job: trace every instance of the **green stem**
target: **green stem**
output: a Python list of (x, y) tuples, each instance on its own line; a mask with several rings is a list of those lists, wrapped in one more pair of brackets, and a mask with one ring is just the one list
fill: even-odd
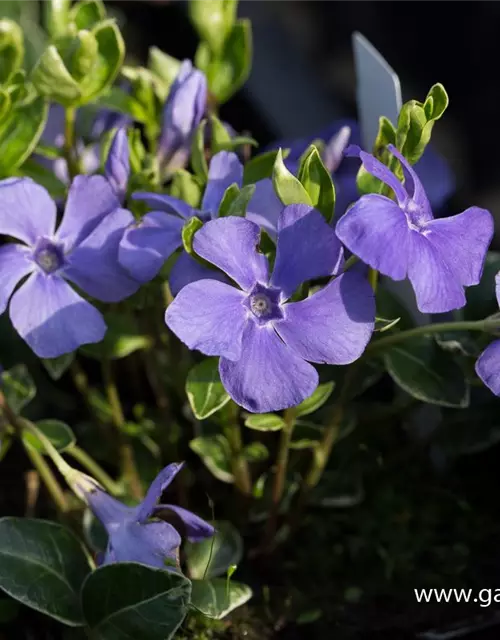
[(271, 546), (276, 533), (279, 510), (284, 491), (289, 458), (290, 445), (295, 424), (296, 418), (295, 408), (290, 408), (285, 411), (284, 416), (285, 425), (281, 431), (278, 452), (276, 460), (274, 481), (272, 491), (272, 505), (266, 533), (266, 548)]
[(65, 108), (65, 127), (64, 148), (64, 152), (67, 163), (70, 179), (74, 178), (79, 172), (78, 160), (75, 156), (75, 133), (76, 109), (72, 107)]
[(451, 331), (472, 331), (489, 332), (494, 326), (488, 324), (488, 320), (472, 321), (446, 322), (426, 325), (399, 332), (377, 340), (368, 345), (365, 354), (370, 355), (377, 353), (409, 339), (415, 337)]
[(69, 508), (66, 498), (62, 489), (42, 454), (27, 444), (23, 443), (25, 450), (33, 465), (42, 479), (58, 510), (63, 513), (68, 512)]
[(115, 426), (119, 439), (119, 446), (121, 470), (133, 497), (139, 500), (143, 498), (143, 492), (134, 457), (133, 449), (130, 443), (127, 439), (123, 431), (125, 424), (125, 419), (117, 387), (114, 378), (110, 359), (104, 359), (102, 363), (102, 371), (107, 398), (111, 408), (113, 425)]
[(378, 280), (379, 272), (376, 270), (371, 268), (369, 269), (368, 278), (371, 286), (375, 294), (376, 294), (378, 285)]
[(252, 485), (251, 478), (247, 462), (243, 456), (243, 444), (241, 430), (239, 420), (239, 409), (237, 405), (231, 402), (234, 406), (232, 408), (230, 421), (224, 426), (224, 431), (230, 447), (233, 474), (235, 479), (235, 485), (240, 492), (246, 496), (250, 496), (252, 491)]
[(119, 495), (121, 491), (119, 484), (114, 481), (101, 467), (95, 460), (79, 447), (75, 445), (66, 451), (65, 453), (73, 458), (78, 462), (112, 495)]

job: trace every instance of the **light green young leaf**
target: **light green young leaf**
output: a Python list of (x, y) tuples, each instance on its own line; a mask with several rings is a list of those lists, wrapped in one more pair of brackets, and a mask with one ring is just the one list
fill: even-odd
[(222, 619), (232, 611), (250, 600), (253, 594), (251, 588), (244, 584), (233, 581), (228, 582), (223, 578), (208, 580), (195, 580), (192, 584), (192, 590), (191, 603), (193, 607), (209, 618)]
[(245, 426), (251, 429), (259, 431), (277, 431), (282, 429), (285, 425), (285, 421), (278, 415), (271, 413), (265, 414), (250, 414), (245, 420)]
[(309, 195), (300, 182), (286, 167), (283, 161), (281, 148), (277, 153), (273, 169), (272, 180), (275, 191), (281, 201), (284, 205), (297, 204), (304, 204), (312, 206), (312, 201)]
[(206, 419), (227, 404), (230, 398), (223, 386), (219, 375), (217, 358), (207, 358), (193, 367), (188, 374), (186, 382), (186, 393), (192, 410), (195, 416), (200, 420)]
[(189, 443), (190, 448), (200, 457), (205, 465), (209, 470), (218, 480), (228, 483), (233, 483), (234, 481), (230, 459), (230, 448), (227, 440), (221, 433), (213, 436), (201, 436), (194, 439)]
[(310, 397), (306, 399), (295, 408), (294, 412), (297, 417), (308, 415), (320, 408), (328, 400), (334, 389), (335, 383), (334, 381), (320, 384)]
[(301, 161), (298, 174), (298, 178), (308, 194), (314, 207), (318, 209), (323, 215), (327, 223), (330, 223), (333, 219), (336, 196), (335, 189), (331, 175), (324, 165), (317, 148), (312, 144)]
[(190, 255), (194, 255), (193, 242), (195, 233), (203, 226), (203, 222), (195, 216), (193, 216), (185, 223), (182, 229), (182, 238), (183, 246), (186, 252)]

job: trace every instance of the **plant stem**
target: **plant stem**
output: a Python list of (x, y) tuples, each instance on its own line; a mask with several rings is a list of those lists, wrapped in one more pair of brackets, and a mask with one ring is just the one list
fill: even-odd
[(289, 457), (289, 449), (296, 419), (295, 408), (290, 408), (285, 411), (284, 416), (285, 425), (281, 431), (278, 452), (276, 461), (274, 481), (272, 491), (272, 505), (266, 533), (266, 547), (271, 546), (276, 533), (279, 510), (284, 491)]
[(102, 371), (106, 393), (112, 412), (112, 420), (119, 437), (119, 446), (121, 470), (133, 497), (139, 500), (143, 497), (142, 487), (135, 463), (133, 450), (131, 444), (127, 440), (123, 430), (126, 421), (124, 415), (117, 387), (114, 378), (110, 359), (104, 359), (102, 363)]
[(120, 494), (120, 487), (101, 467), (95, 460), (79, 447), (75, 445), (66, 451), (65, 453), (73, 458), (83, 466), (92, 476), (96, 478), (110, 494), (116, 495)]
[(333, 446), (337, 439), (340, 429), (340, 427), (344, 413), (344, 403), (339, 401), (334, 407), (331, 419), (324, 433), (323, 439), (318, 447), (314, 452), (313, 462), (307, 475), (305, 481), (305, 490), (307, 493), (317, 485), (321, 478), (330, 456)]
[(65, 109), (65, 125), (64, 148), (64, 152), (67, 164), (70, 179), (74, 178), (79, 172), (78, 162), (75, 156), (75, 132), (76, 110), (75, 108), (70, 107)]
[(371, 268), (369, 269), (368, 278), (371, 286), (375, 294), (376, 294), (378, 285), (378, 280), (379, 272), (376, 270)]
[(231, 458), (233, 474), (235, 479), (235, 485), (240, 492), (246, 496), (250, 496), (252, 491), (252, 484), (249, 470), (247, 462), (243, 456), (243, 446), (241, 430), (239, 420), (239, 407), (230, 400), (231, 408), (232, 408), (230, 421), (225, 425), (224, 430), (227, 439), (231, 450)]
[(25, 450), (33, 465), (39, 474), (45, 485), (58, 510), (63, 513), (67, 513), (69, 509), (67, 501), (62, 489), (42, 454), (27, 444), (23, 443)]
[(410, 338), (449, 331), (458, 331), (467, 330), (474, 331), (489, 332), (490, 328), (487, 320), (481, 320), (479, 321), (444, 322), (426, 325), (399, 332), (377, 340), (368, 345), (365, 351), (365, 355), (371, 355), (377, 353), (393, 346)]

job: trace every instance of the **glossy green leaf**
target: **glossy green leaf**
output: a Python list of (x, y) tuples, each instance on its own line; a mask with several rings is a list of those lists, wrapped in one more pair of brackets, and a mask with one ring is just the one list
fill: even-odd
[(43, 3), (44, 13), (44, 21), (45, 27), (52, 39), (64, 36), (67, 30), (70, 18), (70, 12), (71, 0), (49, 0)]
[(191, 594), (191, 583), (182, 575), (133, 563), (117, 563), (101, 567), (91, 574), (84, 583), (81, 596), (83, 612), (87, 623), (95, 640), (143, 640), (167, 640), (173, 637), (185, 617)]
[(219, 375), (217, 358), (206, 358), (191, 369), (187, 377), (186, 384), (186, 393), (192, 410), (195, 416), (200, 420), (204, 420), (219, 410), (228, 402), (230, 398), (223, 386)]
[[(40, 431), (52, 444), (59, 452), (65, 451), (76, 443), (76, 438), (70, 427), (65, 423), (61, 421), (52, 419), (37, 421), (36, 426)], [(41, 453), (46, 453), (45, 447), (35, 434), (29, 431), (23, 431), (23, 441), (30, 446)]]
[(241, 562), (243, 554), (243, 542), (240, 533), (229, 521), (216, 521), (214, 525), (216, 532), (214, 536), (197, 543), (186, 543), (185, 547), (187, 568), (191, 578), (198, 580), (208, 579), (224, 575), (231, 565), (237, 565)]
[(24, 55), (24, 40), (22, 28), (14, 21), (6, 18), (0, 19), (0, 84), (8, 83), (12, 76), (22, 66)]
[(336, 195), (335, 194), (335, 189), (331, 175), (324, 165), (317, 148), (313, 144), (304, 155), (299, 167), (298, 178), (308, 194), (313, 206), (319, 210), (323, 215), (328, 224), (333, 220)]
[(267, 447), (262, 443), (258, 442), (252, 442), (244, 447), (242, 453), (242, 457), (249, 462), (255, 463), (263, 461), (269, 458), (269, 451)]
[(198, 208), (200, 204), (202, 191), (202, 186), (197, 178), (186, 170), (180, 169), (174, 175), (170, 187), (170, 195), (179, 198), (194, 208)]
[(405, 391), (415, 398), (421, 401), (442, 406), (463, 408), (469, 405), (469, 387), (463, 371), (452, 356), (439, 348), (431, 338), (424, 337), (411, 339), (392, 348), (383, 355), (387, 371), (394, 381)]
[(222, 150), (223, 146), (231, 142), (231, 135), (224, 125), (214, 114), (209, 116), (209, 120), (211, 139), (211, 149), (213, 154), (215, 154)]
[(0, 575), (0, 588), (12, 597), (26, 605), (56, 619), (69, 626), (82, 626), (84, 622), (80, 607), (79, 594), (80, 588), (90, 570), (87, 558), (82, 546), (71, 531), (53, 522), (20, 518), (5, 517), (0, 520), (0, 561), (2, 568)]
[(230, 447), (226, 438), (220, 434), (210, 436), (200, 436), (190, 441), (189, 446), (200, 457), (207, 468), (217, 479), (223, 482), (230, 483), (234, 483), (234, 477), (232, 473)]
[(233, 27), (236, 18), (237, 0), (212, 0), (208, 2), (205, 0), (190, 0), (188, 7), (190, 19), (197, 31), (201, 40), (205, 41), (213, 52), (217, 53), (221, 51)]
[(285, 166), (281, 150), (277, 153), (273, 171), (272, 180), (275, 191), (281, 201), (284, 205), (297, 204), (304, 204), (312, 206), (311, 198), (301, 183)]
[[(246, 163), (244, 168), (243, 183), (245, 185), (257, 183), (261, 180), (272, 177), (273, 171), (277, 156), (280, 150), (272, 150), (270, 151), (259, 154), (251, 159)], [(290, 149), (281, 149), (282, 159), (286, 159), (290, 152)]]
[(228, 615), (233, 610), (249, 601), (253, 594), (251, 588), (247, 585), (241, 583), (219, 578), (218, 579), (193, 581), (191, 601), (192, 606), (209, 618), (221, 619)]
[(110, 87), (104, 94), (100, 95), (96, 103), (100, 107), (121, 113), (130, 117), (137, 122), (145, 124), (148, 120), (148, 113), (139, 101), (119, 87)]
[(285, 421), (278, 415), (271, 413), (267, 413), (263, 414), (250, 414), (245, 420), (245, 426), (251, 429), (259, 431), (277, 431), (282, 429), (285, 425)]
[(203, 222), (198, 218), (196, 216), (192, 216), (184, 225), (182, 229), (182, 238), (183, 246), (186, 252), (190, 255), (194, 255), (193, 242), (195, 233), (203, 226)]
[(298, 417), (308, 415), (320, 408), (328, 400), (334, 389), (336, 383), (332, 381), (319, 385), (310, 397), (307, 398), (294, 409), (295, 416)]
[(34, 150), (43, 131), (46, 123), (48, 112), (48, 105), (42, 97), (36, 97), (32, 102), (15, 106), (6, 118), (0, 125), (0, 177), (12, 176), (14, 172)]
[(226, 189), (221, 200), (218, 213), (219, 217), (224, 217), (229, 215), (229, 209), (233, 202), (238, 196), (240, 192), (238, 185), (235, 182)]
[(32, 80), (37, 90), (41, 95), (49, 98), (66, 106), (71, 106), (77, 104), (82, 95), (81, 89), (78, 83), (70, 74), (60, 54), (55, 45), (49, 45), (38, 61), (32, 73)]
[(163, 81), (168, 90), (174, 81), (179, 71), (181, 65), (180, 61), (165, 53), (156, 47), (154, 46), (149, 49), (148, 68)]
[(246, 214), (247, 208), (254, 194), (256, 189), (255, 185), (246, 185), (239, 191), (235, 198), (233, 198), (228, 207), (226, 215), (244, 217)]
[(9, 405), (13, 411), (17, 414), (36, 396), (36, 386), (27, 368), (24, 364), (19, 364), (6, 371), (2, 372), (1, 379), (2, 390)]
[(104, 3), (100, 0), (83, 0), (74, 4), (70, 13), (70, 20), (75, 23), (76, 27), (80, 30), (87, 29), (91, 29), (106, 18), (106, 11)]

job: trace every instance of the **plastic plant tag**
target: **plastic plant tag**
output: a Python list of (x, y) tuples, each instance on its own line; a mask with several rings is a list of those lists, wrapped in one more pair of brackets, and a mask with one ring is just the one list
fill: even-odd
[(354, 32), (352, 37), (357, 83), (357, 107), (361, 130), (363, 146), (366, 151), (371, 152), (378, 132), (380, 115), (387, 117), (392, 123), (396, 123), (402, 105), (401, 88), (399, 78), (383, 57), (371, 43), (360, 32)]

